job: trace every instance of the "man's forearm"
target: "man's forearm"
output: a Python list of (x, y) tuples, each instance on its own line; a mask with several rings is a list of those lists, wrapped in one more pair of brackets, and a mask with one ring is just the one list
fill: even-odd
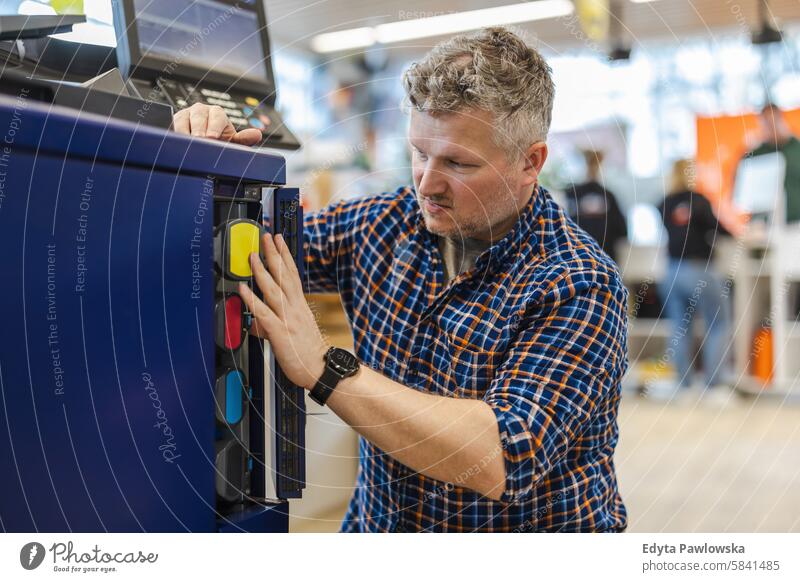
[(478, 400), (450, 398), (423, 393), (395, 382), (368, 368), (363, 367), (356, 376), (341, 381), (327, 403), (336, 414), (377, 447), (409, 467), (427, 476), (477, 491), (493, 499), (499, 499), (505, 487), (505, 467), (496, 418), (488, 403)]

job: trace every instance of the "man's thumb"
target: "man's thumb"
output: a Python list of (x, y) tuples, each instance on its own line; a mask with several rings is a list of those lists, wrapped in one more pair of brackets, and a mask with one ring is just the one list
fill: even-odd
[(250, 146), (258, 144), (262, 139), (262, 134), (260, 130), (253, 128), (247, 129), (238, 132), (232, 137), (231, 141), (238, 144)]

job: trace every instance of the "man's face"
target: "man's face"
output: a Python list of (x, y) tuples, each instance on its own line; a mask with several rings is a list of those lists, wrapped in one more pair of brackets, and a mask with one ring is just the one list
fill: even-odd
[(540, 143), (543, 154), (539, 163), (531, 164), (525, 151), (518, 162), (510, 161), (505, 151), (494, 143), (494, 120), (490, 112), (470, 110), (453, 113), (433, 115), (412, 110), (408, 137), (412, 151), (412, 171), (418, 199), (427, 229), (435, 234), (456, 240), (467, 237), (485, 240), (498, 240), (511, 229), (528, 200), (546, 155), (546, 145)]

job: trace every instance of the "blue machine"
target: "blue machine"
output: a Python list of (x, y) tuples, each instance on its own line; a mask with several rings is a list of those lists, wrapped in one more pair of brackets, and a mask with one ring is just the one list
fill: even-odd
[[(0, 243), (4, 268), (0, 299), (0, 529), (10, 532), (288, 531), (288, 498), (299, 496), (304, 484), (302, 393), (285, 384), (278, 371), (269, 372), (270, 359), (262, 341), (245, 333), (249, 316), (235, 299), (236, 282), (227, 278), (241, 269), (242, 235), (262, 227), (262, 199), (277, 218), (266, 225), (294, 237), (295, 258), (301, 262), (300, 216), (296, 190), (280, 188), (286, 183), (284, 160), (279, 156), (37, 103), (23, 93), (18, 98), (0, 97)], [(232, 231), (229, 221), (245, 225)]]

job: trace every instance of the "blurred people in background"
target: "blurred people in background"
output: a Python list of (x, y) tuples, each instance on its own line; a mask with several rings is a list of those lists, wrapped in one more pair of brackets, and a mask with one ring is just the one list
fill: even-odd
[(568, 212), (573, 220), (599, 243), (605, 253), (617, 263), (617, 243), (627, 238), (627, 227), (625, 218), (613, 193), (604, 188), (600, 181), (601, 173), (601, 166), (604, 155), (602, 151), (590, 151), (583, 151), (586, 162), (587, 170), (586, 181), (567, 188), (566, 192)]
[(666, 311), (672, 325), (672, 339), (669, 343), (667, 357), (671, 356), (677, 370), (679, 388), (686, 388), (692, 385), (693, 376), (692, 372), (696, 357), (695, 342), (691, 327), (698, 312), (702, 316), (705, 326), (701, 350), (705, 389), (720, 387), (729, 379), (728, 360), (728, 337), (730, 326), (729, 308), (721, 276), (716, 273), (710, 259), (715, 241), (728, 233), (719, 223), (708, 200), (694, 191), (694, 163), (689, 160), (679, 160), (674, 164), (670, 190), (659, 207), (668, 236), (668, 248), (669, 260), (666, 280), (662, 287), (665, 296)]
[(762, 143), (755, 149), (748, 153), (748, 156), (757, 156), (777, 152), (782, 152), (786, 160), (785, 190), (786, 194), (786, 222), (793, 222), (800, 221), (800, 141), (792, 133), (787, 123), (783, 112), (775, 104), (768, 102), (762, 110), (759, 118), (762, 134)]

